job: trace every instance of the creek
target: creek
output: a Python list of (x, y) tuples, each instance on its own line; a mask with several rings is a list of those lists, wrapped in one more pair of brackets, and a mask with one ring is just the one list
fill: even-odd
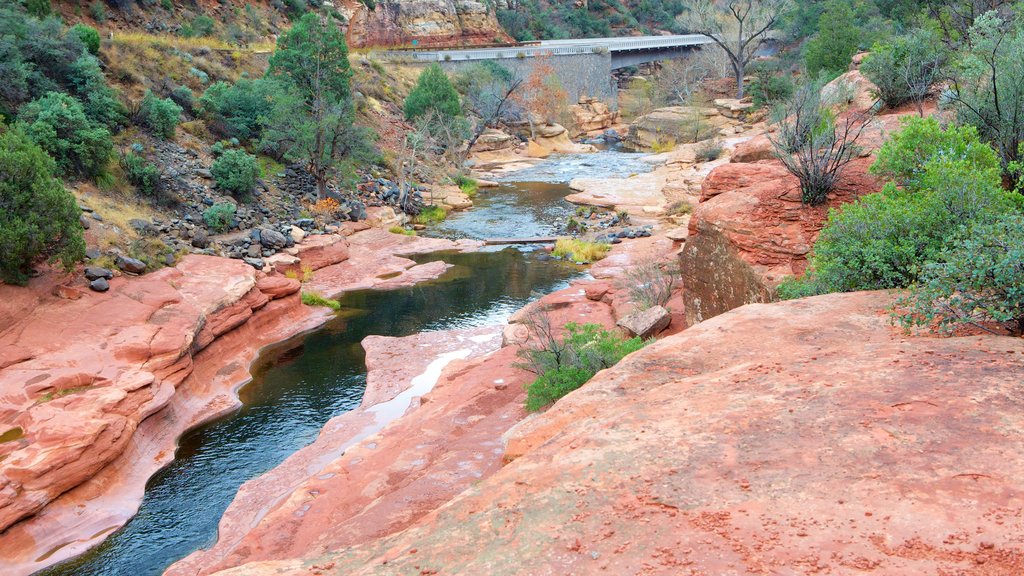
[[(544, 251), (524, 246), (466, 253), (436, 253), (415, 258), (419, 263), (442, 259), (454, 266), (439, 279), (400, 290), (351, 292), (341, 296), (342, 311), (320, 328), (265, 349), (252, 367), (253, 380), (238, 391), (242, 407), (230, 415), (195, 428), (181, 437), (175, 459), (149, 481), (140, 510), (128, 523), (87, 553), (36, 574), (55, 576), (145, 576), (161, 574), (171, 563), (216, 541), (218, 522), (242, 483), (275, 467), (291, 454), (314, 440), (326, 421), (359, 405), (366, 382), (365, 355), (360, 343), (368, 335), (403, 336), (421, 332), (499, 324), (538, 295), (565, 288), (571, 280), (585, 275), (584, 268), (549, 258)], [(552, 235), (556, 220), (570, 214), (574, 208), (562, 199), (571, 191), (565, 183), (574, 176), (621, 176), (651, 168), (639, 162), (636, 155), (606, 151), (595, 154), (559, 157), (514, 175), (517, 180), (480, 193), (472, 210), (455, 214), (429, 231), (432, 235), (475, 238)]]

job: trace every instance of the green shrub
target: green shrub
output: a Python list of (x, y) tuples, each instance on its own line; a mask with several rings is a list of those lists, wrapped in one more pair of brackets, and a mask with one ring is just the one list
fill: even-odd
[(780, 72), (777, 67), (766, 64), (758, 64), (752, 71), (754, 78), (749, 88), (751, 97), (755, 106), (759, 108), (787, 100), (794, 94), (795, 86), (790, 77)]
[(248, 197), (252, 193), (261, 170), (255, 157), (241, 150), (227, 150), (211, 165), (211, 172), (219, 189), (226, 191), (238, 198)]
[(563, 396), (578, 388), (599, 371), (613, 366), (625, 356), (643, 347), (645, 343), (639, 338), (624, 339), (619, 333), (605, 330), (598, 324), (578, 324), (571, 322), (565, 325), (565, 336), (559, 340), (552, 329), (546, 315), (531, 317), (530, 326), (533, 345), (520, 349), (518, 355), (525, 361), (520, 366), (538, 375), (537, 379), (527, 386), (526, 408), (530, 411), (537, 411), (553, 403)]
[(914, 326), (936, 327), (947, 332), (958, 326), (969, 324), (982, 327), (988, 322), (1005, 323), (1013, 335), (1024, 335), (1024, 218), (1018, 213), (1007, 215), (992, 223), (975, 227), (958, 242), (952, 243), (939, 257), (937, 262), (926, 265), (920, 281), (909, 294), (897, 303), (898, 318), (907, 329)]
[(180, 35), (184, 37), (207, 37), (213, 35), (215, 25), (215, 21), (210, 17), (202, 14), (195, 17), (191, 23), (187, 23), (181, 27)]
[(101, 69), (99, 61), (95, 56), (87, 54), (77, 59), (71, 66), (67, 76), (70, 91), (81, 101), (85, 113), (88, 118), (109, 128), (114, 131), (126, 122), (127, 110), (123, 103), (118, 99), (116, 91), (108, 85)]
[(207, 226), (213, 231), (219, 233), (228, 230), (234, 218), (236, 208), (234, 204), (228, 203), (220, 203), (207, 208), (203, 213), (203, 219)]
[(990, 146), (981, 142), (976, 129), (971, 126), (951, 126), (943, 128), (935, 117), (907, 117), (902, 120), (901, 129), (893, 134), (881, 147), (871, 168), (871, 172), (894, 183), (907, 190), (920, 191), (924, 186), (923, 179), (927, 162), (937, 157), (961, 159), (975, 167), (981, 178), (991, 181), (997, 180), (1000, 167), (998, 157)]
[(806, 44), (805, 60), (807, 71), (812, 77), (816, 77), (824, 71), (837, 75), (848, 67), (852, 57), (857, 51), (861, 34), (854, 16), (850, 3), (839, 0), (829, 0), (820, 18), (818, 31)]
[(710, 162), (718, 159), (724, 151), (721, 143), (716, 139), (710, 139), (702, 142), (695, 149), (695, 158), (697, 162)]
[(262, 124), (272, 112), (275, 100), (282, 91), (280, 84), (270, 79), (253, 79), (241, 78), (234, 84), (219, 82), (212, 84), (199, 99), (204, 114), (213, 130), (224, 137), (235, 137), (245, 141), (258, 139), (261, 134)]
[(170, 139), (174, 137), (176, 127), (183, 109), (171, 99), (163, 99), (158, 97), (150, 91), (147, 91), (141, 103), (139, 111), (139, 121), (153, 132), (153, 134), (165, 139)]
[(77, 34), (86, 48), (91, 54), (96, 55), (99, 53), (100, 43), (100, 37), (98, 31), (92, 27), (81, 23), (77, 23), (70, 30)]
[(931, 85), (938, 79), (945, 56), (945, 49), (937, 35), (929, 31), (919, 29), (908, 34), (897, 37), (891, 43), (874, 45), (870, 53), (863, 61), (860, 68), (863, 74), (877, 86), (877, 95), (890, 109), (911, 101), (918, 101), (919, 108)]
[(102, 1), (96, 0), (89, 5), (89, 12), (91, 16), (96, 22), (101, 23), (105, 22), (107, 18), (106, 8)]
[(160, 172), (157, 166), (134, 152), (129, 152), (120, 156), (119, 164), (125, 173), (125, 177), (141, 194), (157, 200), (160, 186)]
[(27, 12), (34, 17), (42, 19), (50, 15), (52, 11), (51, 3), (50, 0), (26, 0), (25, 5)]
[(407, 119), (415, 119), (431, 111), (437, 111), (442, 117), (457, 117), (462, 115), (461, 105), (458, 94), (447, 75), (439, 65), (435, 63), (428, 67), (420, 74), (416, 85), (406, 98), (404, 105), (404, 112)]
[(113, 146), (110, 133), (107, 129), (92, 122), (86, 115), (80, 102), (65, 93), (52, 92), (21, 107), (18, 118), (25, 126), (26, 133), (55, 159), (62, 174), (93, 178), (102, 173), (109, 161)]
[(584, 263), (590, 263), (604, 258), (608, 253), (610, 249), (610, 245), (606, 243), (591, 242), (583, 240), (571, 238), (559, 238), (556, 242), (552, 255), (561, 258), (566, 258), (575, 262)]
[(416, 223), (425, 225), (434, 224), (441, 222), (447, 217), (447, 213), (444, 208), (434, 205), (423, 207), (422, 211), (413, 219)]
[(455, 177), (455, 182), (462, 192), (471, 197), (475, 196), (479, 190), (479, 184), (476, 179), (460, 174)]
[(55, 176), (56, 168), (54, 161), (17, 126), (0, 131), (0, 209), (0, 278), (11, 284), (26, 284), (32, 264), (40, 257), (48, 257), (51, 262), (60, 261), (65, 270), (71, 270), (77, 262), (85, 257), (85, 246), (82, 229), (79, 219), (80, 212), (73, 197)]
[(340, 310), (341, 306), (340, 302), (337, 300), (328, 298), (318, 294), (320, 293), (303, 291), (301, 295), (301, 300), (303, 304), (310, 306), (318, 306), (327, 307), (335, 311)]

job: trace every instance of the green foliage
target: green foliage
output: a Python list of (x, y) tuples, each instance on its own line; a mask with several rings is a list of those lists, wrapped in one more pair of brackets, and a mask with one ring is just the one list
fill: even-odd
[(100, 0), (94, 0), (89, 6), (89, 12), (91, 16), (96, 22), (101, 23), (105, 22), (107, 18), (106, 7)]
[(161, 4), (162, 8), (168, 11), (172, 11), (173, 9), (173, 4), (172, 0), (161, 0)]
[(276, 100), (260, 145), (275, 156), (306, 161), (318, 184), (318, 192), (321, 197), (325, 196), (327, 179), (343, 158), (355, 155), (360, 150), (370, 147), (365, 132), (354, 126), (349, 82), (351, 74), (344, 35), (337, 25), (312, 13), (307, 13), (289, 30), (278, 38), (277, 47), (269, 62), (267, 76), (280, 82), (285, 90)]
[(140, 105), (138, 121), (143, 125), (150, 129), (153, 134), (164, 139), (172, 139), (175, 133), (175, 129), (180, 119), (182, 108), (170, 98), (164, 99), (158, 97), (150, 91), (147, 91)]
[(476, 179), (460, 174), (455, 177), (455, 184), (459, 187), (462, 192), (471, 198), (477, 194), (479, 190), (479, 184)]
[(938, 80), (942, 65), (945, 59), (945, 49), (937, 35), (930, 31), (919, 29), (908, 34), (899, 36), (889, 43), (874, 45), (870, 53), (861, 64), (861, 72), (878, 87), (877, 95), (888, 107), (893, 108), (910, 101), (921, 102), (927, 94), (931, 85)]
[(749, 89), (754, 104), (758, 107), (770, 106), (793, 97), (795, 86), (790, 76), (781, 74), (775, 67), (764, 65), (754, 66), (753, 74), (754, 78)]
[(0, 131), (0, 207), (0, 276), (6, 283), (27, 284), (31, 266), (40, 257), (48, 257), (51, 262), (59, 261), (69, 272), (78, 260), (85, 258), (85, 246), (82, 229), (79, 219), (80, 212), (73, 197), (55, 176), (56, 167), (52, 159), (18, 127)]
[(805, 60), (808, 73), (816, 78), (823, 70), (838, 74), (849, 66), (852, 57), (857, 51), (861, 34), (849, 2), (841, 0), (829, 0), (819, 20), (818, 31), (806, 45)]
[(616, 332), (604, 330), (600, 324), (579, 324), (572, 322), (565, 324), (565, 337), (558, 339), (545, 317), (534, 320), (531, 327), (535, 345), (522, 348), (517, 354), (524, 360), (522, 367), (538, 375), (537, 379), (527, 387), (526, 407), (528, 411), (537, 411), (553, 403), (570, 392), (578, 388), (599, 371), (613, 366), (625, 356), (642, 348), (646, 344), (639, 338), (624, 339)]
[(462, 114), (459, 96), (447, 75), (438, 64), (433, 63), (420, 74), (416, 85), (406, 98), (404, 105), (404, 112), (407, 119), (413, 120), (432, 110), (436, 111), (443, 116), (456, 117)]
[(980, 141), (977, 130), (971, 126), (951, 126), (943, 128), (935, 117), (907, 117), (902, 120), (902, 127), (887, 140), (879, 150), (870, 171), (910, 191), (921, 191), (924, 187), (923, 179), (927, 162), (936, 158), (955, 158), (967, 162), (979, 173), (979, 177), (991, 181), (998, 179), (999, 161), (993, 149)]
[(256, 79), (242, 78), (233, 84), (218, 82), (212, 84), (199, 99), (205, 117), (213, 130), (224, 137), (236, 137), (243, 141), (256, 140), (261, 136), (263, 124), (273, 111), (276, 99), (282, 94), (283, 89), (279, 83), (271, 79)]
[(217, 233), (223, 232), (229, 229), (234, 218), (236, 210), (235, 204), (229, 203), (220, 203), (207, 208), (203, 213), (203, 219), (209, 229)]
[(98, 31), (92, 27), (81, 23), (77, 23), (70, 30), (77, 34), (86, 48), (91, 54), (96, 55), (99, 53), (100, 43), (100, 37)]
[(125, 174), (125, 178), (134, 186), (140, 194), (154, 199), (158, 198), (160, 183), (160, 171), (156, 165), (149, 162), (143, 157), (133, 152), (129, 152), (120, 156), (119, 163)]
[(214, 35), (215, 21), (210, 17), (202, 14), (195, 17), (192, 22), (186, 24), (181, 27), (180, 34), (183, 37), (206, 37)]
[(26, 134), (56, 160), (62, 174), (94, 178), (104, 170), (109, 160), (113, 146), (109, 130), (87, 119), (81, 103), (65, 93), (52, 92), (23, 106), (17, 119), (24, 124)]
[(978, 17), (970, 31), (970, 43), (963, 57), (957, 66), (956, 83), (944, 94), (943, 103), (952, 105), (960, 121), (976, 127), (983, 141), (991, 143), (998, 153), (1005, 176), (1016, 179), (1009, 169), (1012, 163), (1021, 159), (1022, 144), (1024, 140), (1024, 73), (1024, 27), (1007, 25), (994, 11)]
[(1007, 323), (1012, 334), (1019, 335), (1024, 333), (1024, 220), (1019, 213), (1007, 215), (991, 223), (975, 227), (959, 241), (949, 245), (936, 261), (926, 265), (920, 281), (909, 294), (898, 302), (899, 318), (904, 327), (922, 326), (935, 327), (947, 332), (958, 326), (967, 324), (984, 327), (985, 322)]
[(25, 5), (27, 12), (34, 17), (42, 19), (50, 15), (52, 11), (51, 3), (50, 0), (26, 0)]
[(316, 306), (327, 307), (335, 311), (340, 310), (341, 306), (340, 302), (338, 300), (327, 298), (316, 292), (308, 291), (303, 291), (301, 295), (301, 300), (303, 304), (310, 306)]
[(447, 217), (447, 213), (444, 208), (435, 205), (431, 205), (423, 208), (421, 212), (416, 216), (414, 220), (416, 223), (425, 225), (434, 224), (441, 222)]
[(566, 258), (575, 262), (584, 263), (590, 263), (604, 258), (608, 253), (610, 249), (610, 245), (606, 243), (591, 242), (573, 238), (559, 238), (556, 242), (552, 255), (559, 258)]
[(255, 157), (241, 150), (227, 150), (211, 165), (211, 172), (219, 189), (229, 192), (237, 198), (248, 197), (252, 192), (260, 173), (260, 169)]

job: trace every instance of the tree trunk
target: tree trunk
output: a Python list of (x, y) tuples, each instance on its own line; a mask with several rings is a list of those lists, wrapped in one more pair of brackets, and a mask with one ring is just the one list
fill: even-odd
[(743, 83), (744, 75), (744, 67), (739, 65), (734, 66), (735, 75), (737, 86), (737, 99), (741, 99), (745, 96)]

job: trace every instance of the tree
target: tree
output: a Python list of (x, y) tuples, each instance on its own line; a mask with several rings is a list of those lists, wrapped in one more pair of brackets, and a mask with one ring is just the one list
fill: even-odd
[(952, 105), (960, 121), (975, 126), (983, 140), (992, 143), (999, 155), (1005, 176), (1015, 183), (1018, 177), (1009, 167), (1021, 159), (1021, 145), (1024, 141), (1024, 61), (1024, 29), (1006, 24), (994, 11), (975, 19), (975, 24), (970, 30), (970, 48), (958, 64), (953, 84), (943, 95), (943, 103)]
[(737, 85), (737, 98), (743, 98), (744, 94), (743, 80), (748, 65), (754, 57), (758, 49), (766, 39), (769, 32), (779, 24), (781, 17), (788, 6), (788, 0), (698, 0), (687, 15), (683, 18), (683, 26), (695, 33), (708, 37), (724, 50), (729, 58)]
[(849, 3), (841, 0), (829, 0), (820, 18), (818, 30), (808, 43), (806, 48), (805, 59), (807, 71), (813, 77), (817, 77), (820, 72), (825, 71), (835, 73), (845, 70), (858, 49), (860, 34), (854, 15)]
[(462, 108), (458, 94), (447, 75), (436, 62), (425, 68), (418, 78), (416, 85), (406, 98), (404, 104), (404, 112), (407, 120), (413, 120), (434, 109), (442, 115), (455, 117), (462, 115)]
[(344, 34), (332, 22), (313, 13), (307, 13), (301, 17), (289, 31), (279, 37), (276, 50), (270, 59), (267, 76), (279, 80), (289, 93), (278, 97), (263, 143), (284, 156), (306, 161), (309, 170), (316, 180), (319, 198), (326, 197), (328, 180), (339, 159), (349, 152), (353, 143), (352, 110), (349, 81), (351, 74)]
[(72, 269), (77, 261), (85, 257), (85, 244), (76, 201), (55, 176), (56, 167), (52, 159), (17, 126), (0, 132), (0, 209), (0, 274), (5, 282), (24, 285), (28, 281), (31, 265), (40, 257), (49, 257), (51, 262), (59, 260), (66, 270)]
[(687, 103), (705, 79), (722, 77), (729, 65), (725, 60), (726, 56), (724, 52), (716, 46), (706, 46), (684, 58), (669, 60), (662, 63), (655, 82), (656, 101), (669, 105), (678, 105)]
[(507, 68), (493, 61), (487, 60), (473, 66), (465, 72), (456, 76), (455, 86), (464, 96), (467, 111), (476, 116), (467, 148), (470, 150), (482, 133), (505, 115), (511, 108), (513, 97), (524, 81)]
[(276, 99), (284, 91), (277, 80), (267, 78), (255, 79), (241, 78), (233, 85), (222, 81), (212, 84), (199, 99), (205, 117), (213, 130), (224, 137), (235, 137), (243, 141), (258, 140), (262, 133), (263, 125), (273, 112)]
[(109, 160), (113, 147), (110, 131), (93, 122), (86, 116), (81, 103), (65, 93), (50, 92), (44, 96), (22, 106), (17, 119), (25, 125), (25, 133), (55, 159), (61, 174), (94, 178), (103, 172)]
[(552, 124), (564, 108), (568, 99), (568, 94), (562, 86), (548, 55), (535, 56), (530, 74), (512, 98), (525, 112), (531, 131), (531, 138), (536, 138), (536, 129), (535, 124), (539, 122), (548, 125)]

